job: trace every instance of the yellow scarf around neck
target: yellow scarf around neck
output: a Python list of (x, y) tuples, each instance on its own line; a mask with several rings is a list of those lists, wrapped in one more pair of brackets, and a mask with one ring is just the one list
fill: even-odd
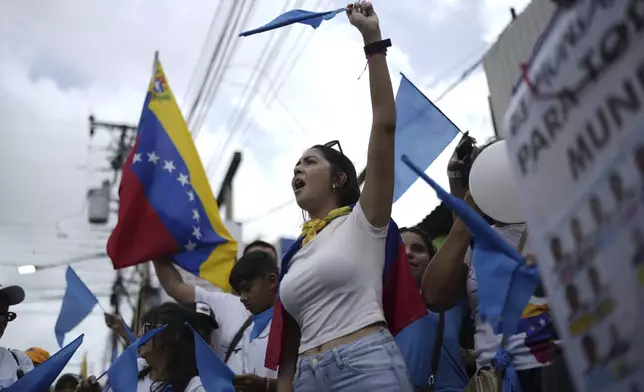
[(305, 223), (304, 223), (301, 235), (305, 237), (302, 242), (302, 247), (312, 241), (315, 236), (332, 221), (338, 217), (342, 216), (347, 215), (351, 212), (352, 208), (347, 206), (335, 209), (334, 209), (329, 212), (325, 218), (321, 219), (313, 219)]

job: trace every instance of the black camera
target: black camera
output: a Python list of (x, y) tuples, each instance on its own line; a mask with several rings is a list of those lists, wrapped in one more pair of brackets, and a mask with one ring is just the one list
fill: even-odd
[(469, 176), (471, 168), (477, 149), (475, 143), (475, 139), (469, 136), (469, 130), (463, 136), (459, 142), (455, 150), (457, 159), (463, 162), (463, 165), (460, 170), (460, 177), (463, 185), (466, 189), (469, 188)]

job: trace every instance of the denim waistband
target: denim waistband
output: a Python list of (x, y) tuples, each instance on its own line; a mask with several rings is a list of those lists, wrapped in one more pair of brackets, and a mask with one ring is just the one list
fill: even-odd
[(318, 354), (302, 356), (298, 357), (298, 368), (310, 366), (314, 367), (323, 365), (327, 363), (336, 362), (340, 363), (344, 357), (351, 356), (358, 356), (372, 347), (376, 345), (381, 345), (395, 340), (387, 328), (382, 327), (375, 332), (366, 336), (360, 338), (352, 342), (341, 345), (322, 352)]

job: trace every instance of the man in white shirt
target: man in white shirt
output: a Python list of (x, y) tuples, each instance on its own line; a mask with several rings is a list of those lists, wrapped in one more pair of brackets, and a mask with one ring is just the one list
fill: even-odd
[(277, 372), (265, 368), (264, 363), (274, 303), (276, 298), (278, 282), (278, 272), (276, 263), (272, 256), (264, 252), (249, 252), (239, 259), (233, 268), (229, 278), (231, 286), (240, 296), (218, 292), (211, 292), (183, 281), (175, 266), (168, 261), (155, 261), (154, 266), (161, 285), (168, 294), (178, 302), (186, 304), (197, 302), (203, 302), (209, 305), (213, 311), (219, 327), (216, 331), (217, 348), (226, 363), (236, 375), (235, 386), (240, 391), (256, 392), (275, 391)]
[[(31, 361), (23, 352), (16, 350), (10, 350), (0, 346), (0, 390), (8, 387), (14, 383), (26, 373), (33, 369), (33, 365)], [(25, 296), (24, 290), (18, 286), (10, 286), (4, 287), (0, 286), (0, 338), (3, 335), (9, 322), (13, 321), (16, 317), (15, 313), (9, 311), (9, 307), (19, 304), (24, 300)]]

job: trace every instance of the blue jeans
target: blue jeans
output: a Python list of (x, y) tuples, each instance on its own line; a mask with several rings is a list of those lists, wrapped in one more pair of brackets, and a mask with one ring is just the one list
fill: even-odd
[(377, 332), (359, 339), (351, 343), (339, 346), (325, 352), (315, 355), (299, 357), (293, 385), (295, 392), (368, 392), (380, 391), (395, 392), (412, 392), (413, 390), (404, 360), (395, 341), (387, 329), (383, 328)]

